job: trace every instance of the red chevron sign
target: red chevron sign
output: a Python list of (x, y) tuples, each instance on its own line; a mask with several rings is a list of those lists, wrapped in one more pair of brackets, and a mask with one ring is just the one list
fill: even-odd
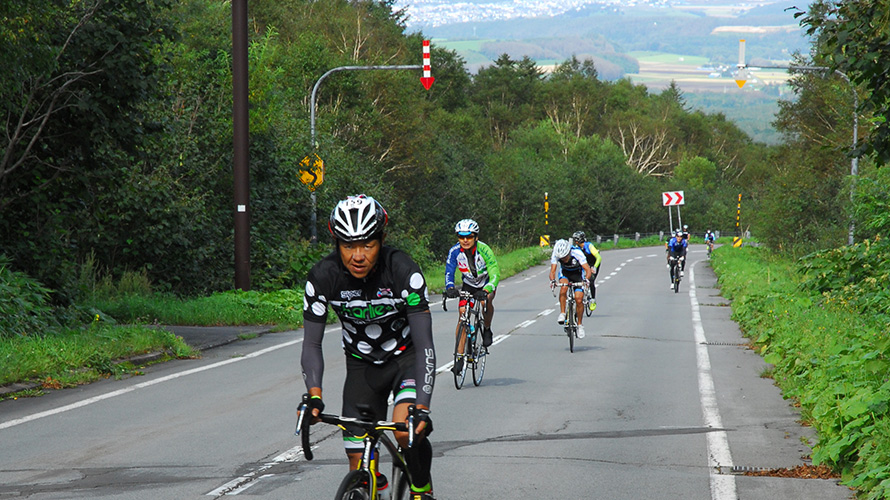
[(663, 206), (670, 206), (683, 205), (685, 204), (683, 191), (675, 191), (673, 192), (663, 192), (662, 195), (663, 202)]

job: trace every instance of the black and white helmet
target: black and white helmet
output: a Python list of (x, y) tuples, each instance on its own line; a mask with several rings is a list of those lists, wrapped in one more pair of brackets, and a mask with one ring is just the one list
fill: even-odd
[(359, 194), (340, 201), (331, 212), (329, 223), (329, 229), (333, 237), (338, 240), (348, 242), (376, 238), (381, 235), (387, 222), (388, 216), (382, 205), (373, 198), (363, 194)]
[(582, 231), (577, 231), (573, 234), (572, 238), (575, 244), (580, 245), (586, 242), (586, 236), (584, 232)]
[(554, 243), (553, 250), (553, 254), (558, 260), (570, 254), (571, 249), (568, 241), (564, 239), (559, 239)]

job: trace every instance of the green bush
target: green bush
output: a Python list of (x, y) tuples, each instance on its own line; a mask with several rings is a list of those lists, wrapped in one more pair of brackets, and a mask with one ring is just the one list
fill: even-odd
[(59, 323), (54, 316), (50, 300), (51, 290), (43, 286), (37, 281), (20, 272), (12, 271), (10, 261), (6, 256), (0, 255), (0, 338), (42, 333), (48, 329), (58, 327)]
[(874, 243), (865, 243), (852, 247), (810, 255), (800, 263), (763, 249), (748, 247), (738, 249), (720, 247), (712, 259), (724, 295), (733, 300), (733, 316), (747, 336), (754, 340), (765, 361), (775, 366), (773, 377), (785, 396), (799, 402), (803, 418), (818, 432), (818, 440), (813, 449), (813, 463), (829, 465), (841, 472), (845, 484), (858, 489), (867, 498), (887, 498), (890, 494), (890, 381), (890, 331), (884, 314), (861, 314), (862, 308), (881, 303), (876, 282), (870, 282), (869, 272), (883, 267), (883, 252), (876, 252)]

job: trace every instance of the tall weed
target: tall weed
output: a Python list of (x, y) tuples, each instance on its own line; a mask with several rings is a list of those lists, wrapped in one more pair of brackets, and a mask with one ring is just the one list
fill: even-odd
[(45, 287), (37, 281), (20, 272), (11, 270), (11, 261), (4, 255), (0, 255), (0, 338), (4, 338), (41, 333), (48, 329), (58, 327), (59, 323), (54, 316), (50, 298), (51, 290)]

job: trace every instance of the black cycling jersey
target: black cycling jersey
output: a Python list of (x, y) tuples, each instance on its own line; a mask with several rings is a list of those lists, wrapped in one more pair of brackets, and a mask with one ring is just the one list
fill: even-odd
[(341, 321), (343, 328), (342, 343), (347, 353), (372, 363), (381, 363), (393, 356), (399, 355), (413, 343), (406, 315), (429, 310), (426, 283), (419, 266), (405, 253), (390, 247), (382, 246), (376, 267), (367, 277), (360, 279), (351, 275), (342, 263), (336, 250), (313, 267), (308, 276), (303, 310), (304, 320), (325, 323), (329, 304)]

